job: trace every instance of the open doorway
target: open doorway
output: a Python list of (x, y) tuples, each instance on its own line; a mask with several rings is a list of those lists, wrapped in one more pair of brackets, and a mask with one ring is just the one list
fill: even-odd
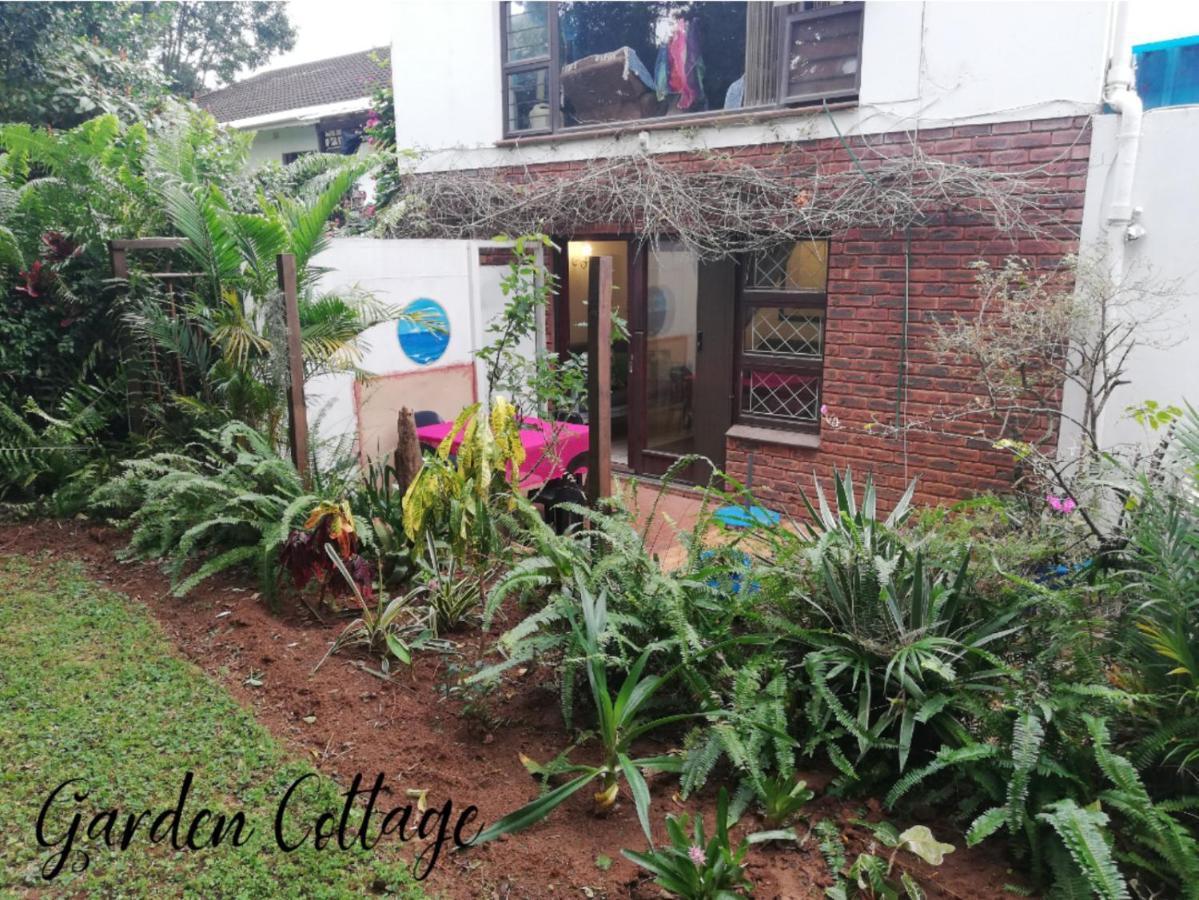
[[(629, 340), (618, 340), (612, 347), (612, 461), (639, 474), (661, 476), (684, 455), (699, 454), (724, 467), (725, 435), (731, 422), (736, 266), (732, 261), (705, 263), (677, 242), (662, 240), (652, 247), (625, 239), (575, 238), (565, 242), (563, 290), (556, 307), (556, 348), (559, 353), (582, 354), (587, 353), (588, 258), (607, 255), (613, 258), (613, 307), (628, 324)], [(689, 481), (704, 481), (710, 469), (702, 464), (689, 466), (680, 476)]]

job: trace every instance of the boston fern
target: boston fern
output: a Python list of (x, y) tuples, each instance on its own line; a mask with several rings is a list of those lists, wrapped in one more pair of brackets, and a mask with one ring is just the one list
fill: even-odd
[[(1050, 881), (1062, 896), (1096, 896), (1110, 900), (1129, 898), (1127, 873), (1138, 872), (1138, 881), (1168, 887), (1167, 895), (1199, 899), (1199, 846), (1174, 813), (1196, 805), (1186, 798), (1155, 804), (1132, 762), (1111, 750), (1106, 720), (1088, 715), (1071, 715), (1070, 708), (1058, 701), (1060, 716), (1052, 717), (1042, 710), (1021, 712), (1015, 719), (1007, 750), (995, 743), (974, 743), (958, 748), (943, 748), (929, 764), (909, 773), (892, 788), (885, 801), (890, 806), (941, 771), (958, 768), (973, 784), (972, 790), (996, 803), (976, 817), (966, 836), (971, 847), (1004, 829), (1028, 858), (1032, 876)], [(1074, 744), (1075, 730), (1060, 720), (1080, 721), (1091, 744), (1089, 756)], [(1091, 696), (1083, 701), (1095, 706), (1098, 698)]]
[(322, 498), (306, 492), (293, 464), (278, 454), (268, 438), (243, 423), (233, 422), (218, 430), (201, 432), (199, 439), (179, 452), (165, 452), (123, 463), (122, 472), (94, 493), (91, 501), (95, 510), (117, 515), (120, 523), (132, 530), (129, 554), (143, 558), (167, 558), (175, 596), (182, 596), (206, 579), (237, 564), (255, 564), (264, 595), (273, 597), (276, 590), (279, 550), (292, 530)]

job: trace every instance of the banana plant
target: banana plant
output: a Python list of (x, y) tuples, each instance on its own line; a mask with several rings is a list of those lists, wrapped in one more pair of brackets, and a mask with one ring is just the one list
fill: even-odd
[(564, 773), (576, 776), (499, 820), (481, 833), (475, 843), (481, 844), (506, 834), (517, 832), (539, 821), (573, 795), (590, 785), (595, 786), (593, 798), (595, 812), (600, 815), (611, 809), (618, 798), (622, 779), (627, 782), (641, 826), (652, 847), (652, 840), (649, 816), (650, 792), (642, 770), (678, 772), (681, 767), (681, 756), (667, 755), (633, 758), (632, 746), (636, 740), (661, 727), (687, 719), (721, 715), (720, 710), (669, 714), (651, 719), (645, 713), (647, 706), (657, 692), (672, 679), (678, 666), (661, 675), (645, 674), (654, 647), (643, 650), (626, 675), (619, 689), (614, 694), (609, 684), (601, 642), (607, 628), (607, 604), (605, 591), (593, 594), (583, 583), (575, 581), (583, 621), (571, 623), (577, 640), (586, 653), (585, 667), (598, 725), (598, 734), (603, 746), (603, 761), (598, 765), (541, 765), (525, 759), (526, 768), (535, 774)]

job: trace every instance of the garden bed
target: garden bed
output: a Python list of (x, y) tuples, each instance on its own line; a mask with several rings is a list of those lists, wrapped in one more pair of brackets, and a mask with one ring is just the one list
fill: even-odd
[[(38, 556), (51, 547), (55, 556), (81, 559), (89, 577), (148, 606), (181, 652), (219, 682), (284, 744), (345, 787), (359, 771), (369, 783), (379, 771), (385, 774), (387, 808), (409, 802), (407, 791), (426, 791), (430, 805), (452, 799), (456, 808), (478, 805), (481, 821), (490, 823), (537, 796), (537, 785), (520, 767), (519, 753), (541, 760), (552, 758), (571, 742), (562, 726), (555, 686), (535, 668), (520, 670), (500, 690), (490, 717), (463, 716), (461, 702), (443, 697), (443, 685), (457, 676), (450, 666), (469, 664), (495, 635), (465, 634), (458, 659), (422, 652), (388, 683), (362, 669), (353, 657), (332, 656), (314, 676), (312, 670), (344, 623), (318, 623), (302, 605), (285, 603), (283, 615), (272, 615), (259, 600), (250, 579), (214, 578), (180, 601), (170, 596), (168, 579), (154, 565), (119, 562), (115, 557), (126, 537), (111, 529), (80, 523), (41, 522), (11, 527), (0, 540), (0, 554)], [(432, 891), (452, 897), (661, 896), (646, 874), (620, 855), (621, 848), (642, 849), (645, 842), (627, 795), (606, 819), (592, 816), (586, 790), (534, 827), (473, 851), (445, 854), (428, 882)], [(1009, 897), (1002, 885), (1019, 880), (992, 848), (967, 851), (946, 826), (930, 822), (936, 835), (959, 846), (939, 869), (918, 864), (912, 869), (931, 897)], [(751, 851), (749, 871), (758, 898), (820, 897), (831, 880), (814, 836), (803, 845), (758, 845)], [(880, 820), (879, 803), (853, 804), (819, 796), (806, 809), (812, 818), (833, 817), (842, 822), (852, 852), (866, 847), (868, 831), (847, 822), (858, 815)], [(709, 791), (687, 805), (677, 799), (678, 778), (662, 776), (650, 780), (656, 838), (663, 834), (661, 813), (714, 805)], [(803, 776), (814, 787), (823, 785), (828, 775), (814, 771)], [(748, 814), (743, 823), (757, 827), (756, 817)]]

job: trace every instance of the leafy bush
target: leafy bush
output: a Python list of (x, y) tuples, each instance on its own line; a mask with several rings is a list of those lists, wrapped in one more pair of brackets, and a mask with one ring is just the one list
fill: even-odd
[[(144, 558), (169, 558), (174, 595), (182, 596), (209, 577), (240, 563), (253, 563), (258, 571), (261, 590), (268, 597), (274, 597), (279, 577), (279, 552), (291, 531), (322, 498), (306, 492), (293, 463), (281, 457), (267, 437), (243, 423), (234, 422), (215, 432), (201, 432), (199, 439), (179, 452), (164, 452), (123, 463), (121, 473), (95, 492), (92, 499), (94, 509), (127, 517), (120, 523), (132, 530), (129, 554)], [(184, 573), (193, 562), (199, 565), (188, 574)]]

